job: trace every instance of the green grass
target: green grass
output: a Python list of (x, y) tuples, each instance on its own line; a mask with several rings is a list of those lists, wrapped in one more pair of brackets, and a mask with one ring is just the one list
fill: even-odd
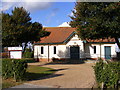
[(36, 66), (29, 66), (27, 70), (26, 77), (27, 80), (39, 79), (40, 78), (54, 73), (56, 71), (53, 69), (44, 67)]
[(18, 82), (14, 82), (16, 81), (12, 79), (8, 79), (4, 80), (3, 78), (2, 83), (2, 88), (7, 88), (18, 85), (30, 80), (41, 79), (39, 78), (44, 77), (48, 75), (53, 74), (56, 70), (49, 68), (37, 66), (31, 66), (33, 65), (29, 66), (28, 65), (26, 76), (25, 81)]

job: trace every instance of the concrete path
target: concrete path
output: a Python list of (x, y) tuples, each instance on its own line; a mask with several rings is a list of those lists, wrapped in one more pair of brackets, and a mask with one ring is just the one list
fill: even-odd
[[(53, 88), (55, 87), (49, 86), (47, 86), (35, 85), (27, 83), (26, 83), (12, 87), (11, 88)], [(10, 88), (9, 88), (9, 89), (10, 89)]]
[[(20, 89), (21, 90), (25, 90), (30, 88), (30, 89), (34, 90), (35, 87), (36, 89), (39, 88), (37, 89), (44, 88), (56, 88), (52, 86), (45, 86), (37, 85), (26, 83), (23, 84), (19, 85), (9, 88), (3, 89), (6, 90), (14, 90)], [(17, 88), (18, 89), (16, 89), (16, 88)]]
[(35, 85), (48, 86), (54, 87), (57, 88), (92, 88), (95, 82), (95, 78), (94, 73), (92, 66), (95, 64), (93, 63), (85, 63), (83, 64), (61, 64), (47, 65), (43, 65), (43, 67), (47, 67), (56, 69), (58, 70), (55, 74), (45, 78), (45, 79), (36, 80), (27, 82), (27, 83)]

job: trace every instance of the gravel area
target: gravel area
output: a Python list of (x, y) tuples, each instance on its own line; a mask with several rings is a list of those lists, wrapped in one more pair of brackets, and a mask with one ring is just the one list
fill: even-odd
[[(59, 70), (53, 75), (49, 76), (44, 79), (39, 80), (35, 80), (27, 82), (27, 83), (35, 85), (48, 86), (54, 87), (57, 88), (92, 88), (95, 82), (95, 78), (93, 69), (92, 65), (93, 67), (94, 63), (85, 63), (81, 64), (57, 64), (43, 65), (43, 67), (47, 67)], [(39, 63), (37, 64), (36, 62), (36, 65), (39, 65)]]
[(36, 62), (34, 63), (28, 63), (28, 65), (42, 65), (40, 66), (47, 64), (49, 62)]

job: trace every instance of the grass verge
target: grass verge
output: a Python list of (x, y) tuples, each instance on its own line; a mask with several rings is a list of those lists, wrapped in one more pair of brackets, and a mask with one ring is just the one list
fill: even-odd
[(10, 88), (10, 87), (18, 85), (30, 80), (34, 80), (39, 79), (42, 77), (44, 77), (48, 75), (53, 74), (56, 70), (49, 68), (37, 66), (31, 66), (33, 65), (29, 66), (28, 65), (26, 76), (25, 81), (18, 82), (14, 82), (16, 81), (12, 79), (13, 78), (7, 79), (4, 80), (3, 78), (2, 83), (2, 88)]

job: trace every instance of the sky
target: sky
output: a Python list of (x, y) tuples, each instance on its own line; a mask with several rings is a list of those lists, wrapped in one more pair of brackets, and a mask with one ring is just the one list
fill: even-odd
[(72, 14), (72, 10), (73, 10), (75, 6), (75, 2), (34, 2), (34, 0), (30, 2), (29, 1), (31, 0), (23, 0), (23, 2), (9, 2), (9, 0), (7, 0), (7, 2), (3, 0), (2, 2), (1, 0), (2, 4), (2, 5), (0, 9), (0, 11), (4, 11), (3, 12), (11, 14), (11, 12), (14, 8), (15, 7), (24, 7), (29, 13), (30, 11), (30, 17), (33, 19), (30, 21), (34, 22), (38, 22), (40, 23), (45, 27), (53, 27), (64, 26), (68, 26), (66, 22), (70, 22), (71, 20), (69, 16), (70, 16), (74, 15)]

